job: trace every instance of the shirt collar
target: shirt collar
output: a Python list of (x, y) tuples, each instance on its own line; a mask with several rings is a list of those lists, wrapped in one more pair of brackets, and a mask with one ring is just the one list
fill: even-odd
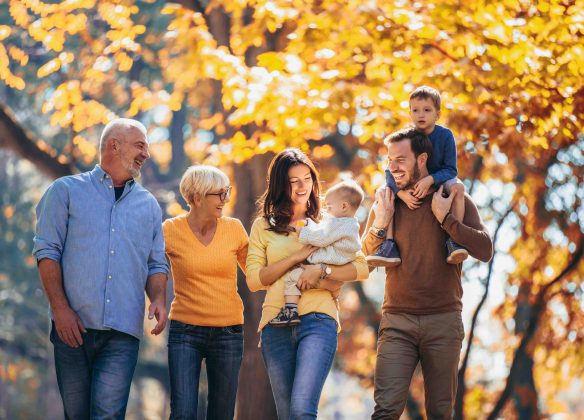
[[(96, 164), (94, 168), (91, 172), (91, 175), (102, 184), (106, 180), (111, 180), (111, 178), (109, 174), (103, 170), (99, 164)], [(136, 181), (132, 178), (127, 181), (125, 185), (128, 185), (129, 189), (133, 187)]]

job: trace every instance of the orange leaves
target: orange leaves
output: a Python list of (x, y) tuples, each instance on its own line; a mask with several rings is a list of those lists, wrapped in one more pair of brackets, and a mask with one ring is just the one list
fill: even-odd
[(51, 60), (40, 68), (37, 72), (37, 76), (40, 78), (44, 77), (60, 69), (64, 65), (69, 64), (74, 60), (74, 55), (68, 52), (59, 54), (58, 58)]
[(0, 42), (0, 80), (4, 81), (7, 85), (15, 89), (20, 90), (24, 89), (25, 83), (23, 79), (13, 74), (9, 67), (9, 58), (6, 50), (3, 44)]

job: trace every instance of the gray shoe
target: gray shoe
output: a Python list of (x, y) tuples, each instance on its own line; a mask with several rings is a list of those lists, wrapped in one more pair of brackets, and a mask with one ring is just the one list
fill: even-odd
[(300, 319), (296, 308), (292, 309), (287, 307), (283, 307), (275, 318), (271, 320), (268, 324), (274, 327), (286, 327), (300, 324)]
[(401, 262), (399, 251), (397, 245), (394, 240), (390, 239), (386, 239), (378, 248), (375, 254), (366, 256), (366, 260), (369, 265), (375, 267), (393, 267), (399, 265)]
[(457, 265), (455, 264), (460, 264), (467, 259), (469, 255), (467, 250), (455, 242), (449, 237), (446, 242), (447, 256), (447, 260), (446, 258), (447, 263)]

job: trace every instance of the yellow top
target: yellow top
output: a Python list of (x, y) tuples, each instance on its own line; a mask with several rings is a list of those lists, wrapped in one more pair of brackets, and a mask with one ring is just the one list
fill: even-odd
[[(289, 256), (299, 250), (304, 246), (299, 242), (297, 233), (292, 233), (287, 236), (267, 230), (269, 226), (266, 220), (262, 217), (255, 220), (251, 228), (247, 261), (246, 281), (250, 291), (267, 290), (262, 309), (262, 315), (258, 329), (259, 332), (269, 321), (275, 317), (284, 305), (284, 281), (281, 277), (269, 286), (264, 286), (259, 279), (259, 272), (263, 267), (277, 262)], [(326, 314), (337, 320), (340, 329), (340, 325), (336, 303), (328, 290), (320, 289), (312, 289), (303, 292), (298, 307), (299, 315), (317, 312)], [(369, 275), (368, 267), (363, 253), (359, 250), (353, 263), (357, 271), (357, 280), (367, 279)]]
[(171, 306), (169, 318), (191, 325), (220, 327), (243, 324), (243, 303), (237, 291), (237, 263), (245, 273), (248, 244), (248, 236), (241, 222), (237, 219), (224, 217), (219, 218), (215, 235), (208, 245), (204, 246), (193, 233), (187, 221), (186, 215), (181, 215), (163, 222), (163, 230), (165, 238), (165, 252), (170, 262), (175, 296)]

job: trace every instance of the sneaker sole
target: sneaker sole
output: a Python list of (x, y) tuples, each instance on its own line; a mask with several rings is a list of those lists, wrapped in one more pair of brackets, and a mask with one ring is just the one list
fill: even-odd
[(282, 328), (291, 326), (291, 323), (287, 321), (286, 322), (274, 323), (267, 323), (273, 327), (278, 328)]
[(452, 252), (448, 257), (446, 261), (450, 264), (459, 264), (461, 263), (468, 258), (469, 254), (466, 250), (460, 250), (460, 249)]
[(369, 265), (374, 266), (389, 267), (393, 267), (398, 265), (402, 262), (400, 258), (389, 258), (373, 256), (369, 256), (371, 257), (366, 257), (366, 260)]

